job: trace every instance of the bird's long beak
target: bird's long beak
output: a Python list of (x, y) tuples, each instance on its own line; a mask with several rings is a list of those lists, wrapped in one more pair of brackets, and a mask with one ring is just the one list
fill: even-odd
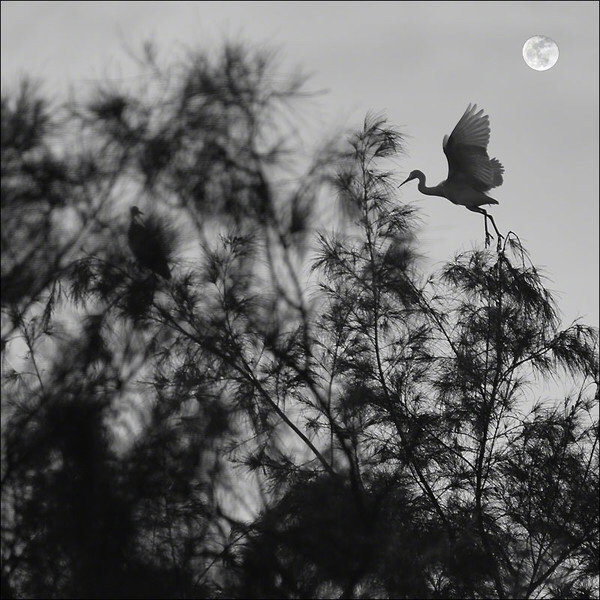
[(402, 186), (406, 183), (412, 179), (408, 178), (398, 186), (398, 188)]

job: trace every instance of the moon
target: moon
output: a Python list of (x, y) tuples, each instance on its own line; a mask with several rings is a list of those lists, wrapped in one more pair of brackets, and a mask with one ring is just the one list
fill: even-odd
[(556, 63), (559, 57), (559, 51), (558, 46), (551, 38), (541, 35), (537, 35), (528, 39), (524, 44), (522, 52), (524, 60), (528, 66), (537, 71), (544, 71), (553, 67)]

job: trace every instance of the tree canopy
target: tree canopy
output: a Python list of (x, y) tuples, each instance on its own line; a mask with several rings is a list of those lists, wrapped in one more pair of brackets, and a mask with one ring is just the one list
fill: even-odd
[[(135, 83), (105, 81), (57, 107), (45, 99), (39, 88), (27, 81), (2, 97), (2, 597), (97, 598), (535, 598), (594, 597), (598, 592), (599, 526), (598, 499), (598, 330), (580, 323), (561, 325), (558, 307), (516, 233), (508, 232), (496, 251), (477, 249), (452, 257), (434, 274), (423, 270), (415, 207), (397, 197), (395, 175), (407, 142), (383, 115), (369, 114), (355, 131), (340, 132), (308, 152), (299, 108), (308, 92), (302, 75), (281, 75), (271, 54), (230, 43), (214, 56), (199, 51), (163, 66), (147, 45)], [(159, 277), (128, 246), (129, 209), (135, 204), (146, 214), (167, 280)], [(557, 379), (571, 387), (565, 398), (543, 397), (538, 383)]]

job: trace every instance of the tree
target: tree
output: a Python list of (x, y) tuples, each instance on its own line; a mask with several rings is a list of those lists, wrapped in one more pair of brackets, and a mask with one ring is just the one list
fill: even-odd
[[(304, 92), (302, 77), (278, 78), (271, 57), (230, 44), (215, 59), (192, 53), (180, 65), (162, 67), (150, 45), (141, 61), (145, 84), (136, 90), (104, 82), (87, 98), (53, 110), (30, 84), (2, 100), (3, 447), (3, 595), (19, 597), (485, 597), (592, 596), (598, 581), (598, 428), (597, 423), (598, 333), (579, 323), (561, 329), (555, 304), (517, 236), (510, 231), (497, 253), (478, 250), (455, 257), (440, 272), (426, 278), (419, 267), (415, 209), (396, 198), (391, 162), (402, 156), (405, 140), (380, 116), (368, 115), (359, 131), (325, 144), (308, 159), (293, 122), (293, 105)], [(128, 210), (134, 203), (150, 211), (153, 227), (164, 240), (170, 281), (142, 270), (127, 246)], [(533, 401), (532, 380), (569, 376), (578, 387), (563, 402)], [(340, 205), (341, 221), (317, 219), (317, 210)]]

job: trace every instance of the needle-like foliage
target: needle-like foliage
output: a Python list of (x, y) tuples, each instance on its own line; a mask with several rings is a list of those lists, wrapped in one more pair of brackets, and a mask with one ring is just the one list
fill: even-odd
[[(578, 322), (564, 328), (546, 283), (513, 232), (495, 252), (476, 249), (455, 257), (435, 273), (422, 272), (417, 209), (399, 201), (393, 176), (407, 143), (383, 116), (369, 115), (355, 132), (337, 136), (309, 156), (296, 101), (304, 95), (301, 78), (278, 75), (271, 56), (233, 43), (214, 56), (192, 52), (176, 64), (163, 65), (151, 45), (146, 47), (136, 82), (103, 82), (86, 97), (54, 110), (28, 85), (2, 99), (2, 592), (5, 597), (478, 598), (592, 597), (598, 581), (598, 331)], [(562, 386), (560, 401), (546, 388)], [(128, 236), (131, 220), (142, 228)]]

